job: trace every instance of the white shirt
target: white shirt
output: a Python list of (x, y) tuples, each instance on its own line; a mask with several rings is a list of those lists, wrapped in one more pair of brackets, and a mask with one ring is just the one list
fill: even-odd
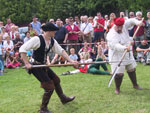
[[(81, 32), (82, 30), (85, 34), (93, 31), (93, 27), (91, 23), (82, 23), (80, 28), (81, 30)], [(85, 31), (83, 31), (83, 30), (84, 30)]]
[(106, 21), (105, 19), (104, 29), (106, 30), (109, 22), (109, 20)]
[(14, 46), (12, 41), (11, 39), (9, 45), (8, 43), (5, 39), (3, 46), (4, 46), (4, 49), (10, 48), (11, 50)]
[[(40, 37), (36, 36), (32, 38), (21, 46), (19, 50), (20, 53), (25, 53), (30, 50), (33, 49), (33, 50), (37, 50), (40, 46), (41, 43), (39, 38)], [(56, 53), (60, 55), (62, 55), (62, 51), (64, 50), (58, 43), (54, 38), (54, 44), (52, 48), (52, 50)], [(47, 50), (49, 48), (49, 44), (48, 46), (46, 42), (46, 46)]]
[[(106, 38), (108, 42), (109, 51), (108, 56), (109, 54), (109, 59), (110, 63), (112, 61), (120, 61), (123, 54), (127, 46), (129, 46), (130, 43), (132, 39), (133, 38), (129, 37), (128, 28), (134, 25), (137, 25), (141, 23), (142, 22), (135, 19), (127, 19), (129, 20), (125, 20), (125, 22), (123, 26), (122, 33), (120, 33), (120, 34), (116, 32), (114, 28), (115, 26), (115, 24), (112, 28), (108, 33)], [(125, 57), (124, 58), (124, 62), (121, 63), (125, 65), (135, 62), (132, 51), (132, 47), (131, 50), (131, 51), (126, 53)]]

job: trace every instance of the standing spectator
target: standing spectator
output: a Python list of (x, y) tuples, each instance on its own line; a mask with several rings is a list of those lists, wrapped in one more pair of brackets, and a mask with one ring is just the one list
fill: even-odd
[[(134, 26), (132, 26), (128, 29), (129, 33), (129, 36), (132, 37), (134, 33)], [(129, 14), (129, 18), (135, 18), (135, 16), (134, 12), (130, 12)]]
[[(58, 19), (57, 18), (56, 25), (59, 29), (60, 30), (56, 31), (55, 36), (56, 37), (54, 37), (59, 44), (63, 44), (66, 43), (65, 40), (66, 39), (68, 38), (68, 31), (63, 25), (62, 27), (61, 21), (62, 20)], [(61, 46), (64, 50), (66, 46), (65, 45), (61, 45)]]
[(2, 75), (4, 70), (4, 58), (3, 60), (4, 56), (4, 50), (2, 40), (2, 35), (0, 35), (0, 75)]
[(129, 18), (127, 17), (126, 17), (124, 12), (120, 12), (120, 17), (125, 19), (126, 20)]
[(11, 30), (11, 26), (12, 26), (16, 25), (12, 23), (10, 18), (7, 19), (7, 24), (5, 25), (6, 31), (7, 32), (9, 33)]
[(104, 23), (105, 27), (104, 25), (104, 31), (106, 31), (109, 21), (109, 19), (108, 15), (105, 15), (105, 25)]
[(145, 27), (146, 29), (146, 37), (148, 41), (149, 44), (150, 42), (149, 43), (150, 39), (150, 12), (147, 12), (147, 16), (148, 20), (147, 19)]
[[(72, 43), (70, 44), (74, 43), (77, 43), (78, 41), (78, 35), (80, 32), (80, 28), (79, 30), (78, 26), (74, 25), (73, 22), (74, 22), (72, 17), (70, 17), (69, 20), (69, 25), (66, 26), (66, 28), (69, 32), (68, 39), (67, 37), (64, 41), (65, 43), (67, 39), (67, 43), (69, 44)], [(69, 51), (71, 48), (75, 48), (76, 52), (77, 50), (77, 45), (70, 45), (69, 47)]]
[(114, 23), (114, 18), (116, 18), (116, 17), (115, 13), (111, 13), (110, 15), (110, 19), (108, 23), (107, 30), (107, 32), (113, 27)]
[(49, 22), (54, 24), (55, 26), (55, 22), (54, 19), (49, 19)]
[(93, 17), (91, 16), (88, 18), (88, 22), (92, 24), (93, 26), (94, 24)]
[[(145, 28), (144, 30), (145, 22), (144, 20), (143, 25), (142, 27), (141, 25), (137, 33), (136, 34), (135, 41), (137, 41), (135, 44), (136, 48), (137, 47), (142, 43), (140, 41), (144, 40), (145, 38), (146, 40)], [(140, 21), (141, 19), (142, 21), (142, 12), (138, 11), (137, 13), (136, 11), (136, 19)], [(134, 33), (136, 31), (137, 27), (138, 26), (134, 26)]]
[(28, 32), (29, 32), (31, 37), (38, 36), (38, 34), (36, 30), (35, 31), (30, 23), (28, 26)]
[(74, 21), (75, 19), (74, 24), (79, 27), (80, 25), (80, 21), (78, 16), (75, 16), (74, 19)]
[(39, 36), (41, 34), (40, 27), (41, 29), (41, 24), (38, 20), (37, 22), (37, 17), (35, 15), (33, 18), (33, 22), (31, 22), (31, 24), (34, 30), (35, 29), (37, 32)]
[(26, 32), (26, 37), (24, 39), (24, 43), (28, 42), (27, 41), (31, 39), (30, 34), (29, 32)]
[(93, 42), (100, 41), (101, 38), (104, 38), (104, 23), (105, 21), (102, 17), (100, 12), (98, 12), (97, 15), (98, 18), (96, 22), (97, 22), (96, 25), (95, 27), (94, 25), (94, 37)]
[(83, 41), (83, 42), (87, 41), (85, 42), (91, 43), (92, 41), (91, 33), (93, 30), (92, 24), (88, 22), (88, 17), (86, 16), (83, 17), (84, 23), (81, 24), (80, 28), (82, 33)]
[(64, 26), (65, 28), (68, 24), (69, 26), (69, 19), (67, 17), (65, 20), (65, 24)]

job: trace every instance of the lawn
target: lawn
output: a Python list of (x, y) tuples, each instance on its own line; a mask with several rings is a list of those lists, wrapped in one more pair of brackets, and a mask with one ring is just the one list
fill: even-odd
[[(76, 99), (72, 102), (65, 105), (62, 105), (57, 96), (55, 92), (52, 96), (50, 102), (48, 106), (52, 113), (150, 113), (150, 66), (144, 66), (138, 63), (137, 70), (137, 76), (138, 82), (143, 89), (143, 90), (139, 91), (132, 88), (132, 85), (126, 73), (124, 77), (121, 89), (121, 93), (117, 96), (114, 92), (115, 86), (114, 81), (109, 89), (108, 86), (108, 82), (111, 76), (103, 75), (99, 75), (85, 74), (81, 73), (72, 75), (60, 76), (62, 72), (74, 69), (71, 67), (58, 67), (52, 68), (59, 76), (61, 80), (61, 84), (63, 88), (66, 95), (71, 96), (76, 96)], [(21, 69), (17, 69), (7, 70), (9, 72), (4, 75), (0, 77), (0, 113), (36, 113), (39, 109), (43, 92), (43, 89), (40, 88), (40, 84), (33, 75), (28, 75), (25, 70), (20, 68)]]

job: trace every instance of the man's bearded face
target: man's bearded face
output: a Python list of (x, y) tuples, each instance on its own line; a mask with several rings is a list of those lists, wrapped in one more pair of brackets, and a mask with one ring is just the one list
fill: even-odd
[(122, 33), (123, 26), (116, 26), (116, 30), (115, 28), (116, 32), (118, 32), (119, 34)]

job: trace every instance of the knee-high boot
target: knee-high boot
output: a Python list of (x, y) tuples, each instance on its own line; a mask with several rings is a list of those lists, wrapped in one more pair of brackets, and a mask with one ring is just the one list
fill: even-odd
[(60, 80), (58, 76), (57, 76), (53, 79), (55, 86), (55, 90), (60, 99), (63, 104), (65, 104), (69, 102), (74, 100), (75, 99), (74, 95), (73, 97), (68, 97), (64, 94), (60, 84)]
[(118, 73), (115, 77), (115, 82), (116, 88), (115, 93), (118, 94), (120, 93), (120, 87), (122, 82), (123, 76), (124, 75), (118, 75)]
[(130, 79), (133, 85), (133, 88), (140, 90), (143, 88), (139, 87), (138, 83), (137, 85), (136, 72), (134, 71), (130, 72), (127, 72)]
[(54, 91), (45, 91), (43, 95), (42, 102), (41, 106), (40, 113), (52, 113), (48, 110), (47, 106), (49, 102), (51, 96), (53, 92)]

